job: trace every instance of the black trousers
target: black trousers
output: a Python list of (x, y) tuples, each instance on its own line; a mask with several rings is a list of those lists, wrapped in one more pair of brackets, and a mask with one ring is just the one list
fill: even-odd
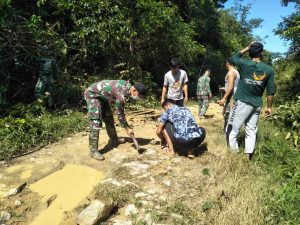
[(173, 143), (174, 147), (176, 151), (177, 152), (181, 154), (186, 154), (188, 150), (198, 147), (204, 140), (206, 135), (206, 132), (204, 128), (202, 127), (198, 127), (201, 129), (202, 135), (201, 137), (192, 139), (190, 140), (185, 140), (180, 138), (176, 138), (174, 135), (174, 127), (172, 123), (168, 122), (167, 122), (165, 126), (165, 130), (166, 130)]

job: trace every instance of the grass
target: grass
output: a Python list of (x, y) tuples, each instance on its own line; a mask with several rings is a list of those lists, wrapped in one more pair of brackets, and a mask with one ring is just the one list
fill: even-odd
[(95, 198), (106, 199), (111, 199), (117, 207), (121, 207), (125, 205), (129, 200), (133, 200), (133, 194), (139, 191), (139, 188), (133, 185), (128, 184), (124, 186), (116, 186), (112, 184), (106, 183), (97, 186), (94, 190), (94, 194)]
[(8, 159), (14, 156), (26, 153), (34, 148), (38, 148), (53, 142), (57, 141), (61, 138), (83, 130), (87, 124), (87, 119), (84, 118), (84, 114), (77, 111), (65, 110), (58, 112), (49, 112), (40, 106), (19, 106), (11, 111), (10, 116), (0, 119), (0, 160)]
[(269, 173), (272, 178), (271, 181), (272, 187), (269, 192), (264, 198), (264, 203), (267, 209), (266, 220), (271, 224), (300, 224), (300, 152), (299, 148), (293, 147), (292, 143), (284, 138), (284, 134), (279, 132), (277, 128), (270, 122), (266, 122), (266, 124), (261, 126), (262, 128), (260, 132), (260, 142), (257, 148), (257, 155), (256, 162), (265, 170)]

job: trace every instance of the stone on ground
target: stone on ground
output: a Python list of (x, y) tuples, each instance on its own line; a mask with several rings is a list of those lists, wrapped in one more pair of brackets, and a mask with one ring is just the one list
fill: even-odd
[(125, 210), (125, 215), (127, 216), (134, 215), (138, 213), (138, 209), (136, 208), (134, 204), (131, 204), (127, 206)]
[(79, 215), (77, 220), (77, 224), (82, 225), (95, 225), (104, 220), (108, 218), (109, 218), (111, 212), (113, 208), (113, 206), (112, 202), (104, 202), (97, 200), (93, 200), (90, 204), (90, 205), (85, 208)]
[(5, 211), (1, 211), (0, 214), (0, 221), (2, 222), (6, 222), (10, 220), (11, 218), (11, 214), (9, 212)]

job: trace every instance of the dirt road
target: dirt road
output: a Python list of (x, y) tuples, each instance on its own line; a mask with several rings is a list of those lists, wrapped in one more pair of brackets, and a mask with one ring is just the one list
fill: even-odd
[[(223, 118), (221, 113), (221, 109), (217, 104), (211, 103), (205, 119), (196, 121), (207, 130), (207, 138), (199, 150), (199, 155), (192, 159), (185, 157), (170, 157), (162, 153), (155, 134), (156, 122), (150, 119), (144, 119), (140, 116), (129, 119), (134, 126), (137, 141), (145, 151), (142, 155), (135, 150), (132, 142), (125, 143), (105, 153), (106, 160), (99, 162), (88, 156), (88, 138), (87, 133), (83, 132), (47, 147), (33, 154), (16, 159), (8, 163), (2, 163), (0, 170), (0, 193), (1, 197), (0, 208), (10, 213), (13, 217), (5, 224), (27, 224), (38, 225), (75, 224), (79, 211), (93, 199), (111, 198), (116, 206), (113, 213), (105, 224), (235, 224), (261, 224), (263, 217), (258, 200), (255, 195), (255, 190), (260, 188), (256, 186), (254, 178), (247, 174), (249, 167), (243, 156), (230, 153), (226, 147), (222, 127)], [(9, 197), (5, 197), (6, 192), (27, 181), (27, 187), (19, 194)], [(104, 149), (109, 138), (103, 130), (100, 136), (100, 142), (99, 149)], [(137, 211), (126, 216), (127, 206), (133, 204)], [(198, 108), (194, 105), (189, 107), (196, 117)], [(124, 130), (118, 128), (119, 136), (126, 136)]]

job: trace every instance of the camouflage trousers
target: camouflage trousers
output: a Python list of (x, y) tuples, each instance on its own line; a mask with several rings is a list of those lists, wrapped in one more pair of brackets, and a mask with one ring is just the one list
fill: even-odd
[(107, 133), (110, 139), (115, 140), (118, 138), (114, 123), (113, 113), (112, 112), (109, 103), (105, 101), (93, 96), (89, 91), (85, 91), (84, 96), (87, 105), (88, 115), (90, 123), (90, 129), (101, 129), (102, 125), (102, 120), (105, 124)]
[(205, 114), (207, 111), (209, 104), (209, 99), (207, 95), (200, 95), (199, 98), (199, 115), (200, 117), (205, 115)]

